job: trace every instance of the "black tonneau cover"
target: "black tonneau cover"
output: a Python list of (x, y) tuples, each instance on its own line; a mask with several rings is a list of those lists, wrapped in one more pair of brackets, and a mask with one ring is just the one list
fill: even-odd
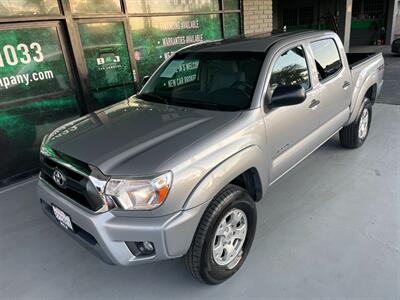
[(347, 58), (349, 66), (352, 69), (358, 65), (364, 62), (377, 55), (379, 55), (379, 53), (346, 53)]

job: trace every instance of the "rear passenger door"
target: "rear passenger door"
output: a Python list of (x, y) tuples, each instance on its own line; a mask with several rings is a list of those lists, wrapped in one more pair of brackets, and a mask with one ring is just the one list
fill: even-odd
[(308, 137), (319, 127), (319, 116), (317, 111), (313, 108), (313, 104), (318, 100), (318, 91), (314, 90), (312, 85), (309, 66), (311, 62), (308, 57), (303, 44), (288, 46), (278, 52), (272, 60), (271, 69), (268, 76), (268, 81), (267, 94), (271, 96), (278, 85), (288, 86), (296, 84), (301, 84), (306, 91), (307, 96), (304, 102), (296, 105), (273, 108), (267, 106), (267, 110), (264, 118), (266, 127), (268, 152), (271, 158), (270, 175), (270, 182), (275, 181), (317, 146), (314, 142), (316, 140)]
[(319, 113), (321, 130), (321, 137), (327, 138), (345, 123), (349, 113), (349, 107), (351, 100), (351, 78), (350, 71), (344, 67), (343, 61), (344, 50), (339, 51), (337, 42), (332, 38), (326, 38), (317, 40), (310, 41), (310, 47), (318, 77), (318, 81), (314, 87), (320, 91), (319, 102), (317, 109)]

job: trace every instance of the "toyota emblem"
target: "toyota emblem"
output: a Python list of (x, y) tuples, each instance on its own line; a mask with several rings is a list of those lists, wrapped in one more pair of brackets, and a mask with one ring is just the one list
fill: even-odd
[(53, 179), (54, 181), (59, 187), (64, 188), (66, 185), (66, 181), (67, 181), (65, 176), (60, 170), (56, 169), (53, 173)]

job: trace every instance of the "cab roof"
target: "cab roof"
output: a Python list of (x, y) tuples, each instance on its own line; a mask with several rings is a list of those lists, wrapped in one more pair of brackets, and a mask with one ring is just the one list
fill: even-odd
[(296, 40), (300, 38), (307, 38), (320, 35), (330, 31), (326, 31), (308, 30), (306, 31), (284, 32), (275, 33), (277, 32), (263, 33), (254, 35), (242, 35), (238, 37), (213, 41), (208, 41), (183, 48), (179, 53), (196, 52), (265, 52), (274, 44), (284, 39), (291, 39)]

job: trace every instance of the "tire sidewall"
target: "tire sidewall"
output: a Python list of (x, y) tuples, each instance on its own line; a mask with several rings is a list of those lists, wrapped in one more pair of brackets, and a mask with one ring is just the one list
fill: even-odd
[[(238, 271), (246, 259), (251, 247), (254, 237), (256, 229), (257, 217), (254, 200), (250, 197), (248, 193), (243, 190), (240, 190), (228, 196), (229, 200), (217, 211), (215, 213), (215, 218), (206, 235), (205, 244), (204, 242), (201, 260), (203, 273), (202, 275), (206, 277), (209, 282), (216, 284), (226, 280)], [(212, 251), (215, 233), (219, 224), (224, 216), (231, 210), (237, 208), (243, 211), (246, 215), (248, 224), (248, 228), (245, 241), (242, 248), (242, 257), (238, 264), (233, 269), (228, 269), (227, 266), (220, 266), (215, 262)]]
[[(360, 146), (364, 143), (367, 138), (369, 134), (371, 124), (372, 114), (372, 106), (370, 100), (367, 98), (365, 98), (364, 102), (360, 111), (359, 115), (357, 119), (357, 128), (356, 132), (357, 136), (357, 140), (358, 146)], [(362, 139), (359, 136), (359, 128), (362, 115), (365, 109), (369, 110), (368, 111), (368, 127), (366, 136)]]

